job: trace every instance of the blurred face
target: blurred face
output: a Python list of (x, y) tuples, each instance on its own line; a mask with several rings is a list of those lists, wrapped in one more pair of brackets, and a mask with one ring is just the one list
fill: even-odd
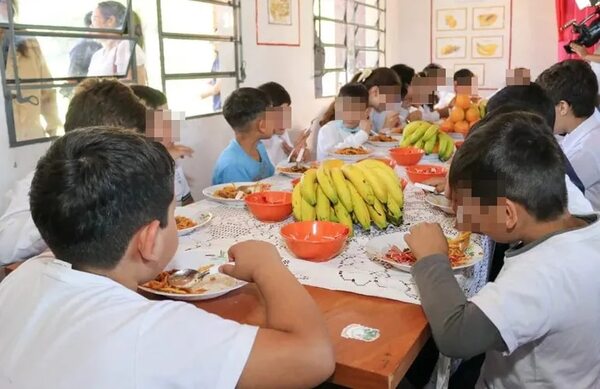
[(261, 139), (268, 139), (272, 137), (276, 129), (280, 128), (282, 124), (281, 115), (278, 110), (272, 108), (268, 108), (264, 114), (262, 118), (258, 119), (258, 130)]
[(276, 135), (282, 135), (285, 133), (286, 129), (291, 128), (292, 114), (291, 107), (289, 104), (285, 103), (277, 107), (273, 107), (272, 111), (272, 115), (275, 121), (274, 125), (274, 129), (273, 133)]
[(358, 127), (361, 121), (368, 118), (367, 108), (360, 98), (350, 97), (337, 97), (335, 103), (335, 116), (336, 120), (342, 120), (347, 128), (354, 128)]
[(461, 95), (468, 95), (470, 96), (477, 95), (478, 91), (478, 81), (476, 76), (474, 77), (463, 78), (455, 82), (455, 93)]
[(105, 18), (100, 9), (101, 8), (96, 8), (92, 14), (92, 23), (91, 28), (105, 28), (107, 29), (120, 27), (116, 25), (116, 19), (112, 16), (108, 18)]
[(506, 75), (506, 86), (517, 85), (530, 85), (531, 81), (530, 70), (528, 69), (508, 69)]
[(397, 104), (401, 102), (401, 86), (383, 86), (379, 87), (375, 86), (369, 90), (369, 106), (375, 109), (380, 112), (385, 111), (392, 111), (396, 109)]
[(415, 105), (425, 105), (434, 103), (433, 97), (438, 85), (437, 82), (437, 78), (433, 77), (418, 77), (414, 79), (410, 89), (412, 89), (407, 96), (407, 99), (409, 99), (409, 103)]
[(180, 139), (180, 124), (183, 119), (182, 113), (169, 111), (170, 110), (147, 110), (146, 122), (147, 124), (146, 136), (156, 141), (161, 143), (167, 148), (171, 146)]

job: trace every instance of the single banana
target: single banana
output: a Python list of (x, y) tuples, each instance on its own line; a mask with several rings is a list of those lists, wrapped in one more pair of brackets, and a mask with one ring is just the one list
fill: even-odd
[(317, 180), (321, 188), (331, 203), (336, 204), (338, 201), (338, 195), (336, 191), (331, 178), (329, 169), (322, 164), (317, 170)]
[(402, 211), (400, 205), (393, 200), (389, 201), (388, 201), (386, 209), (388, 219), (392, 224), (397, 225), (398, 221), (402, 218)]
[(371, 220), (367, 204), (359, 193), (356, 187), (352, 184), (349, 185), (353, 201), (354, 209), (353, 214), (355, 215), (356, 219), (363, 229), (367, 231), (371, 229), (370, 228)]
[(427, 122), (423, 122), (411, 135), (409, 139), (410, 144), (415, 144), (420, 140), (422, 139), (430, 125), (431, 124)]
[(443, 160), (446, 150), (449, 146), (449, 137), (443, 136), (446, 134), (440, 134), (439, 137), (439, 143), (440, 141), (438, 155), (441, 161), (442, 160)]
[(329, 200), (322, 189), (320, 185), (317, 185), (317, 203), (315, 208), (316, 212), (316, 216), (317, 220), (322, 221), (329, 221), (330, 215), (330, 204)]
[(426, 143), (431, 139), (436, 137), (439, 131), (440, 127), (439, 125), (433, 124), (426, 130), (426, 131), (422, 139)]
[(445, 146), (444, 150), (440, 149), (440, 160), (445, 161), (449, 160), (452, 156), (453, 155), (455, 146), (454, 145), (454, 141), (451, 137), (446, 134), (441, 135), (445, 138)]
[(340, 223), (344, 225), (349, 228), (351, 237), (353, 234), (353, 223), (352, 218), (348, 211), (346, 209), (342, 204), (341, 202), (338, 202), (338, 204), (334, 205), (335, 214)]
[(304, 197), (302, 197), (302, 201), (301, 212), (302, 213), (301, 218), (302, 221), (315, 221), (316, 219), (316, 214), (315, 207), (308, 203)]
[(305, 200), (307, 202), (312, 206), (316, 206), (316, 193), (317, 173), (317, 169), (308, 169), (303, 175), (300, 182), (302, 196)]
[[(341, 168), (344, 175), (350, 182), (358, 192), (363, 199), (369, 204), (373, 204), (375, 197), (373, 190), (366, 180), (364, 175), (361, 170), (356, 167), (352, 165), (345, 165)], [(353, 207), (357, 206), (356, 205), (354, 197), (352, 197)]]
[(367, 205), (370, 216), (372, 220), (379, 229), (383, 230), (387, 228), (388, 224), (386, 217), (386, 213), (385, 209), (381, 203), (377, 199), (373, 205)]
[(331, 174), (332, 180), (339, 198), (339, 202), (341, 202), (348, 212), (352, 212), (353, 208), (351, 195), (349, 190), (348, 185), (341, 168), (338, 167), (331, 169)]
[(423, 138), (422, 138), (414, 144), (415, 149), (416, 148), (423, 149), (424, 147), (425, 142)]
[[(339, 223), (339, 219), (336, 214), (334, 208), (330, 206), (329, 219), (329, 221), (336, 223)], [(343, 208), (343, 205), (342, 206)]]
[(361, 170), (367, 182), (371, 187), (375, 196), (380, 202), (385, 203), (387, 202), (387, 198), (388, 194), (387, 189), (384, 183), (374, 174), (372, 169), (367, 168), (363, 165), (354, 165), (357, 169)]
[(436, 133), (436, 136), (433, 137), (426, 141), (423, 148), (426, 154), (428, 155), (432, 153), (436, 143), (437, 143), (438, 137)]
[(292, 202), (293, 212), (294, 218), (299, 222), (302, 218), (302, 202), (301, 187), (298, 183), (294, 188), (292, 194)]

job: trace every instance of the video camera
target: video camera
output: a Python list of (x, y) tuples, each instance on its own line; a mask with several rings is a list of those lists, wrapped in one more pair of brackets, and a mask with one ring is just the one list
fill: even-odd
[(570, 42), (569, 44), (564, 46), (565, 51), (570, 54), (574, 53), (570, 46), (572, 42), (585, 47), (590, 47), (596, 44), (600, 39), (600, 5), (595, 5), (599, 0), (590, 2), (591, 4), (596, 6), (595, 12), (587, 17), (579, 23), (574, 19), (565, 24), (562, 28), (562, 30), (566, 30), (567, 28), (572, 27), (575, 33), (580, 35), (578, 38)]

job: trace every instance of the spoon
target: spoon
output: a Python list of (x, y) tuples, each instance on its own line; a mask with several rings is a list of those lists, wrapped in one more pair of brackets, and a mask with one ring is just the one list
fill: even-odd
[(181, 288), (185, 288), (190, 287), (194, 285), (198, 282), (205, 278), (206, 276), (218, 273), (218, 266), (211, 265), (210, 267), (200, 271), (192, 269), (185, 269), (179, 270), (175, 272), (168, 277), (168, 281), (172, 286)]

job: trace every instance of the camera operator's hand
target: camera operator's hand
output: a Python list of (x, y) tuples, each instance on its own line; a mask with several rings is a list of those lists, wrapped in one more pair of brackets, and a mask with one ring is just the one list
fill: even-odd
[(576, 53), (583, 59), (585, 59), (588, 54), (586, 48), (580, 45), (575, 43), (571, 43), (570, 46), (572, 50)]

